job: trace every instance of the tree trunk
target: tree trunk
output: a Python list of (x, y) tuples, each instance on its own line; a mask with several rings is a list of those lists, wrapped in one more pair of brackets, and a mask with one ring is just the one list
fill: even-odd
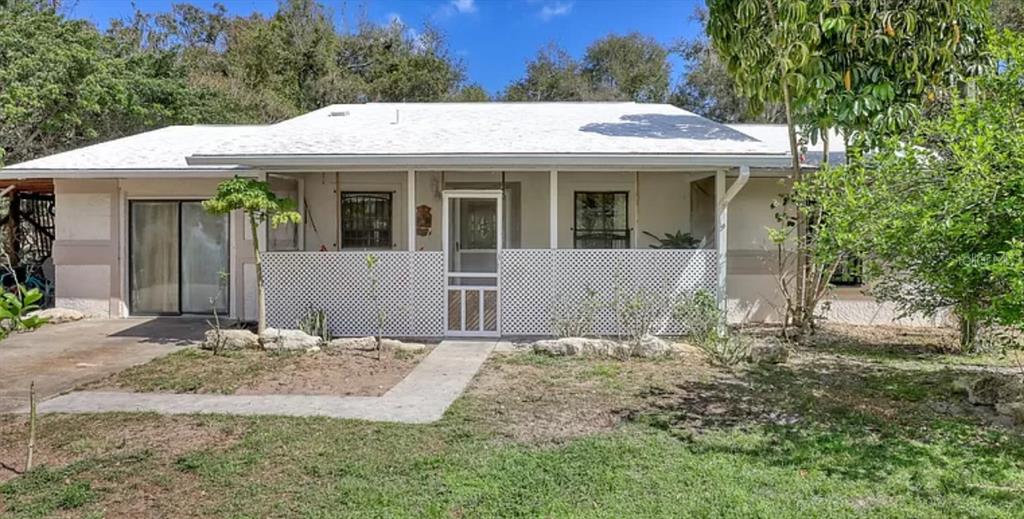
[[(797, 207), (795, 213), (795, 224), (797, 233), (796, 266), (796, 295), (797, 303), (794, 314), (795, 322), (793, 323), (798, 330), (799, 339), (805, 337), (811, 333), (813, 315), (812, 295), (808, 289), (808, 263), (806, 241), (806, 220), (800, 207)], [(793, 120), (791, 95), (788, 87), (783, 80), (781, 87), (783, 95), (784, 110), (788, 133), (792, 163), (792, 174), (794, 186), (802, 181), (802, 172), (795, 124)]]
[(959, 337), (959, 345), (961, 352), (973, 352), (978, 331), (978, 323), (976, 319), (972, 317), (963, 315), (958, 313)]
[(257, 333), (262, 334), (266, 327), (266, 315), (265, 298), (262, 265), (258, 235), (258, 225), (255, 217), (250, 215), (250, 222), (255, 261), (257, 289), (257, 302), (258, 312)]

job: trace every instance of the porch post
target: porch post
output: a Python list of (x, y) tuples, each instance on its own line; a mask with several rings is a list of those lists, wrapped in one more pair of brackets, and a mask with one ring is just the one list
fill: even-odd
[(724, 314), (727, 310), (726, 288), (727, 284), (726, 270), (727, 266), (727, 231), (728, 205), (725, 198), (726, 186), (726, 175), (724, 170), (717, 170), (715, 176), (715, 228), (716, 232), (715, 239), (716, 247), (717, 285), (716, 296), (719, 310)]
[(416, 191), (415, 170), (410, 169), (407, 173), (407, 193), (406, 197), (407, 211), (407, 250), (414, 253), (416, 249), (416, 214), (415, 197)]
[(558, 249), (558, 210), (557, 206), (558, 202), (558, 170), (551, 170), (549, 180), (549, 249)]

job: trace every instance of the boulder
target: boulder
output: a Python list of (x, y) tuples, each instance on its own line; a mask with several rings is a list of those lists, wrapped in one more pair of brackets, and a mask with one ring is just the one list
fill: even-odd
[(59, 324), (81, 320), (86, 316), (80, 311), (66, 308), (49, 308), (47, 309), (39, 310), (31, 313), (30, 315), (46, 319), (49, 324)]
[(418, 353), (423, 351), (427, 348), (424, 344), (420, 343), (405, 342), (393, 339), (382, 339), (382, 346), (385, 351), (413, 353)]
[(758, 364), (781, 364), (787, 362), (789, 355), (789, 348), (784, 344), (772, 341), (773, 342), (758, 342), (752, 345), (748, 357), (750, 362)]
[(285, 350), (298, 351), (320, 346), (321, 338), (307, 334), (300, 330), (266, 328), (259, 338), (260, 342), (265, 350)]
[(557, 356), (588, 356), (627, 357), (630, 352), (628, 345), (618, 343), (610, 340), (578, 337), (570, 337), (550, 340), (535, 341), (531, 346), (534, 352)]
[(305, 349), (306, 353), (314, 354), (322, 351), (320, 346), (312, 346), (312, 347)]
[(1024, 402), (1010, 402), (1008, 403), (999, 403), (995, 404), (995, 411), (1001, 415), (1007, 416), (1013, 419), (1014, 423), (1019, 424), (1024, 424)]
[(373, 337), (346, 337), (332, 339), (327, 345), (328, 349), (352, 349), (366, 351), (376, 350), (376, 339)]
[[(259, 337), (251, 331), (243, 329), (220, 329), (221, 349), (225, 351), (233, 350), (252, 349), (260, 349), (260, 343)], [(207, 330), (205, 333), (205, 339), (201, 345), (201, 349), (213, 350), (216, 346), (217, 334), (217, 330)]]
[(666, 356), (672, 353), (673, 349), (669, 343), (653, 335), (645, 335), (632, 345), (631, 352), (633, 356), (644, 358), (653, 358)]
[(977, 405), (995, 405), (1001, 403), (1019, 402), (1024, 400), (1024, 385), (1020, 377), (991, 374), (986, 374), (973, 381), (968, 387), (968, 402)]

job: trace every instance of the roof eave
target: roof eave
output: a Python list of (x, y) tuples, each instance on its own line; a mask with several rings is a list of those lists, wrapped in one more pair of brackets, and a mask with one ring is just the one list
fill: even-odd
[(255, 176), (259, 173), (246, 167), (235, 167), (173, 168), (153, 168), (107, 169), (85, 168), (79, 169), (57, 168), (6, 168), (0, 169), (0, 180), (51, 179), (103, 179), (131, 177), (136, 178), (226, 178), (234, 176)]
[(589, 153), (585, 154), (264, 154), (214, 155), (198, 154), (187, 157), (186, 161), (191, 165), (241, 165), (254, 168), (291, 169), (367, 167), (374, 168), (388, 167), (392, 168), (439, 169), (454, 167), (495, 168), (493, 167), (538, 169), (555, 168), (602, 168), (659, 169), (685, 167), (737, 167), (744, 166), (768, 168), (784, 167), (791, 162), (786, 154), (631, 154)]

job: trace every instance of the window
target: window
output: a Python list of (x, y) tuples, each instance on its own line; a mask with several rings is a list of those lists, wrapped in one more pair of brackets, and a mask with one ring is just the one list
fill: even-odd
[(630, 230), (628, 226), (628, 192), (576, 192), (574, 208), (574, 247), (578, 249), (624, 249), (630, 247)]
[(341, 249), (392, 249), (392, 227), (391, 223), (392, 209), (392, 193), (376, 192), (342, 192), (341, 197)]
[(840, 262), (831, 279), (832, 284), (838, 286), (861, 286), (863, 283), (863, 266), (860, 258), (853, 256), (845, 256)]

